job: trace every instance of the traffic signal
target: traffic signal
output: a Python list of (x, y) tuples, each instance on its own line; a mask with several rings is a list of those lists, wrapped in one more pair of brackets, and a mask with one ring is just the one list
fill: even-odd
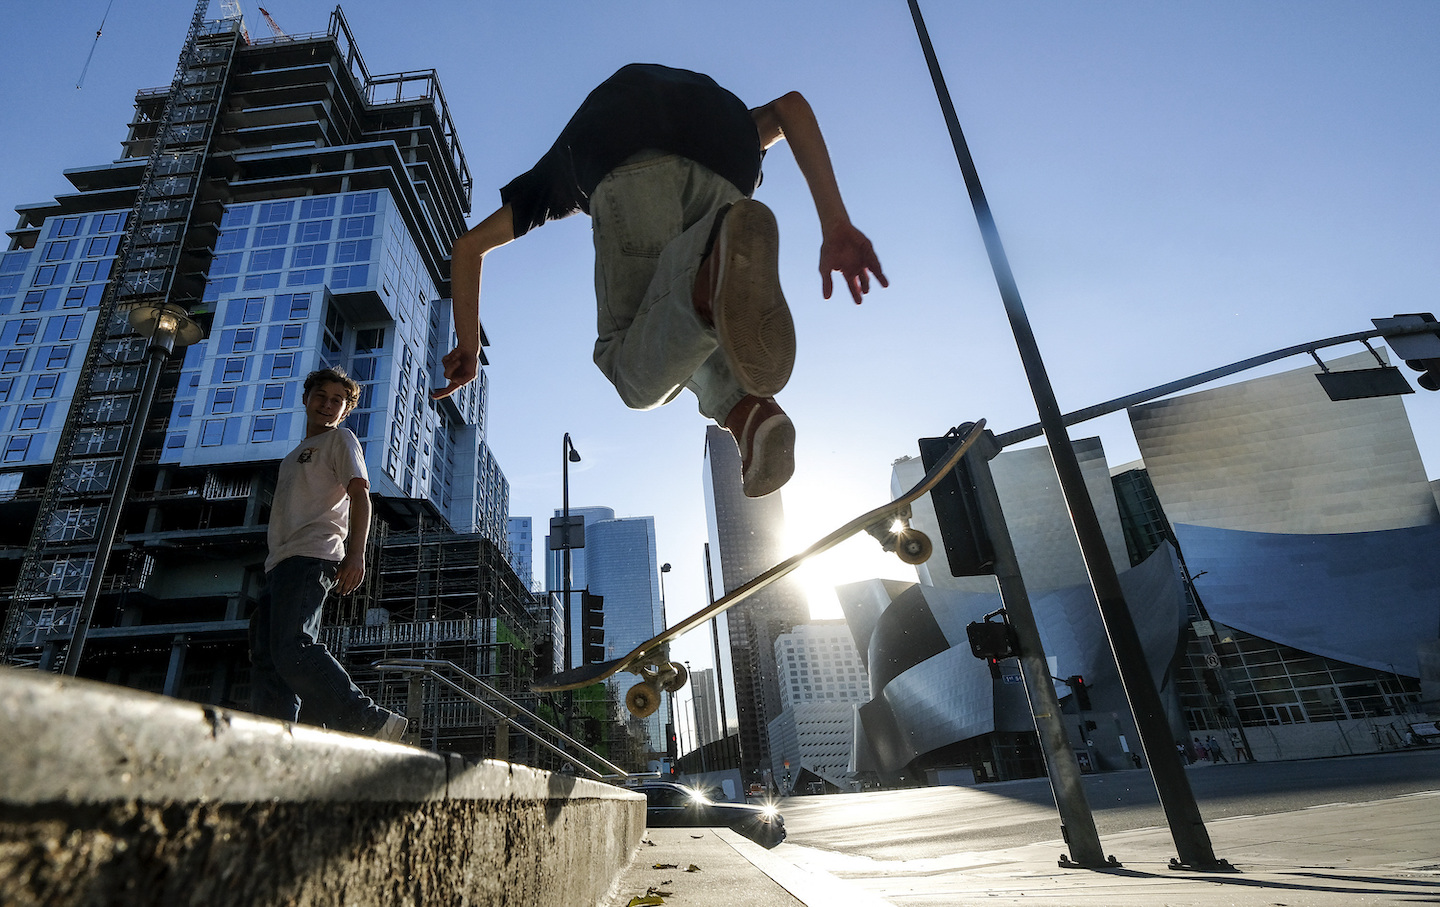
[(603, 596), (591, 594), (587, 591), (582, 591), (581, 635), (582, 639), (582, 662), (588, 664), (595, 664), (605, 660)]
[(1082, 675), (1072, 675), (1066, 679), (1067, 685), (1071, 688), (1078, 710), (1085, 711), (1091, 709), (1091, 703), (1088, 689)]
[(678, 743), (674, 723), (667, 722), (665, 726), (665, 730), (667, 745), (666, 754), (672, 760), (678, 758)]
[[(1003, 610), (987, 616), (984, 620), (967, 624), (966, 630), (973, 655), (987, 662), (992, 677), (998, 678), (1000, 674), (998, 664), (999, 660), (1020, 654), (1020, 644), (1015, 630), (1003, 617)], [(998, 615), (1002, 616), (1002, 620), (993, 622), (990, 618)]]
[[(967, 454), (929, 493), (934, 508), (951, 575), (958, 577), (992, 574), (995, 557), (992, 544), (983, 523), (975, 493), (975, 485)], [(923, 438), (918, 440), (923, 466), (927, 471), (943, 458), (956, 442), (969, 431), (973, 423), (966, 423), (940, 438)]]
[(1390, 318), (1372, 320), (1394, 353), (1405, 360), (1407, 366), (1421, 373), (1416, 382), (1421, 388), (1431, 391), (1440, 390), (1440, 325), (1432, 313), (1414, 313), (1410, 314), (1398, 314)]

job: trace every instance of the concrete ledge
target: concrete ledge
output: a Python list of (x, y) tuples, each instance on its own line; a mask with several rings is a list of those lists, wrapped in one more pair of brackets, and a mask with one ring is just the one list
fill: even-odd
[(644, 797), (603, 784), (494, 761), (468, 767), (456, 758), (90, 682), (0, 667), (0, 902), (7, 905), (338, 904), (595, 904), (603, 901), (644, 834)]

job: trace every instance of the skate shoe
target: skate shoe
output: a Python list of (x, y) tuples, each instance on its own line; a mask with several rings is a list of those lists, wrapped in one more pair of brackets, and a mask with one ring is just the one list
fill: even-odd
[(764, 204), (744, 198), (726, 211), (707, 262), (713, 282), (706, 301), (697, 300), (697, 309), (710, 317), (720, 346), (737, 381), (747, 393), (760, 398), (772, 397), (785, 387), (793, 369), (796, 346), (794, 323), (780, 287), (778, 272), (778, 228), (773, 214)]
[(796, 435), (794, 425), (773, 398), (752, 396), (744, 398), (735, 406), (725, 420), (724, 426), (734, 437), (741, 456), (743, 492), (748, 497), (761, 497), (776, 491), (788, 481), (794, 470), (794, 448)]

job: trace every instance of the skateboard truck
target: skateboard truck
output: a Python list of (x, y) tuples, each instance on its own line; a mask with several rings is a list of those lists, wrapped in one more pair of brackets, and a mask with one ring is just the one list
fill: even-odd
[(866, 532), (876, 539), (887, 553), (894, 553), (904, 563), (914, 566), (925, 563), (933, 552), (933, 544), (925, 533), (910, 526), (909, 521), (912, 515), (911, 508), (907, 505), (888, 520), (879, 522), (866, 528)]
[(683, 688), (688, 680), (688, 670), (682, 663), (669, 660), (667, 643), (656, 649), (653, 655), (648, 653), (636, 664), (634, 672), (642, 679), (627, 691), (625, 703), (631, 714), (639, 718), (648, 717), (658, 709), (663, 692), (675, 692)]

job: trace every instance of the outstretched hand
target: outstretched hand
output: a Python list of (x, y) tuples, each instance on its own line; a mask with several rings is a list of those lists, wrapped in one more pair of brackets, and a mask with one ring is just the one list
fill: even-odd
[(856, 304), (861, 304), (863, 296), (870, 291), (871, 273), (882, 287), (889, 287), (871, 243), (865, 235), (851, 224), (847, 223), (828, 232), (823, 240), (820, 255), (819, 269), (821, 273), (824, 298), (829, 299), (833, 291), (832, 272), (837, 271), (843, 275), (844, 282)]
[(476, 378), (478, 371), (478, 353), (457, 347), (443, 357), (444, 377), (449, 381), (448, 386), (431, 391), (430, 397), (437, 400), (447, 397)]

